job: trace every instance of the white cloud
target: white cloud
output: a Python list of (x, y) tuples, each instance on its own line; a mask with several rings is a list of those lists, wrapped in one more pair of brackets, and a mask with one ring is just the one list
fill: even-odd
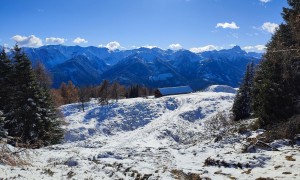
[(264, 45), (257, 45), (255, 46), (246, 46), (242, 48), (244, 50), (248, 52), (264, 52), (266, 48), (266, 46)]
[(78, 37), (74, 39), (73, 42), (73, 43), (78, 44), (84, 43), (88, 43), (88, 41), (83, 38)]
[(111, 42), (110, 42), (106, 45), (106, 49), (107, 48), (112, 51), (113, 51), (120, 48), (121, 47), (120, 43), (119, 43), (115, 41)]
[(106, 45), (102, 45), (102, 44), (97, 47), (103, 47), (107, 48), (111, 51), (113, 51), (117, 49), (125, 49), (120, 45), (121, 44), (116, 41), (111, 41), (113, 42), (110, 42)]
[(182, 49), (182, 46), (181, 45), (177, 43), (178, 44), (173, 44), (169, 45), (169, 48), (173, 50), (177, 50)]
[(208, 46), (199, 47), (195, 47), (190, 49), (191, 52), (198, 53), (206, 51), (211, 51), (221, 49), (217, 46), (213, 45), (206, 45)]
[(278, 24), (269, 22), (265, 22), (261, 27), (264, 31), (266, 31), (270, 33), (274, 33), (279, 26)]
[(260, 2), (265, 3), (267, 3), (271, 1), (272, 0), (260, 0)]
[(43, 45), (42, 40), (39, 38), (33, 35), (27, 36), (16, 35), (12, 37), (13, 41), (14, 39), (18, 45), (24, 47), (24, 46), (27, 47), (39, 47)]
[(218, 23), (216, 26), (216, 28), (220, 28), (219, 27), (226, 29), (227, 28), (233, 29), (237, 29), (241, 28), (237, 26), (235, 22), (231, 22), (231, 23), (226, 22), (224, 23)]
[(59, 44), (63, 44), (65, 41), (65, 39), (63, 38), (49, 37), (50, 38), (46, 38), (46, 42), (51, 43)]

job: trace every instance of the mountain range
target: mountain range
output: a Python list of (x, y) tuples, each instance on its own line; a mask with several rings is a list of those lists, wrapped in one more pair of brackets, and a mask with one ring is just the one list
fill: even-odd
[(189, 85), (195, 90), (202, 89), (212, 84), (218, 84), (229, 85), (234, 87), (238, 86), (245, 71), (247, 63), (252, 62), (258, 63), (262, 57), (261, 53), (248, 52), (243, 51), (238, 45), (230, 49), (208, 51), (200, 53), (194, 53), (188, 50), (183, 49), (175, 51), (169, 49), (165, 50), (154, 48), (151, 49), (142, 47), (137, 49), (127, 50), (119, 50), (111, 51), (107, 48), (90, 46), (89, 47), (54, 45), (49, 45), (36, 48), (32, 48), (24, 47), (23, 49), (34, 65), (39, 61), (43, 63), (53, 77), (53, 88), (59, 87), (62, 82), (66, 82), (70, 80), (77, 86), (96, 85), (100, 84), (103, 79), (111, 81), (118, 81), (124, 85), (139, 84), (151, 87), (163, 87), (185, 85)]

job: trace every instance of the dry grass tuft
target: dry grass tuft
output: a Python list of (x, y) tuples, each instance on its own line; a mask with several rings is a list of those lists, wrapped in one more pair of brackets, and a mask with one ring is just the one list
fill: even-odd
[(0, 141), (0, 164), (2, 164), (12, 166), (18, 166), (29, 165), (25, 158), (28, 158), (29, 155), (28, 154), (26, 150), (27, 149), (19, 149), (13, 148), (13, 147), (6, 144), (7, 143), (1, 143)]
[(294, 156), (287, 156), (285, 157), (287, 161), (295, 161), (297, 160), (292, 157)]

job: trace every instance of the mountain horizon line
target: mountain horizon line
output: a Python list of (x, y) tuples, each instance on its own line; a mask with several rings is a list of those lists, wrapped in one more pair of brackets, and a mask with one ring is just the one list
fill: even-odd
[[(143, 49), (151, 49), (156, 50), (154, 49), (165, 51), (171, 51), (175, 52), (180, 51), (189, 51), (196, 54), (200, 54), (204, 52), (210, 52), (217, 51), (230, 50), (235, 49), (233, 50), (243, 51), (247, 53), (253, 53), (264, 54), (265, 52), (265, 50), (261, 51), (263, 52), (252, 51), (248, 51), (242, 48), (238, 45), (235, 45), (230, 48), (209, 49), (207, 49), (202, 51), (196, 52), (189, 49), (184, 48), (176, 49), (166, 48), (168, 49), (161, 48), (157, 46), (143, 46), (129, 49), (123, 48), (111, 49), (104, 46), (88, 46), (72, 45), (54, 44), (48, 44), (50, 45), (45, 45), (37, 47), (21, 46), (20, 45), (21, 48), (32, 49), (40, 49), (50, 47), (72, 47), (89, 48), (93, 48), (104, 49), (110, 52), (127, 51)], [(4, 45), (0, 45), (1, 49), (4, 48), (8, 51), (9, 51), (14, 48), (12, 47), (8, 47)]]

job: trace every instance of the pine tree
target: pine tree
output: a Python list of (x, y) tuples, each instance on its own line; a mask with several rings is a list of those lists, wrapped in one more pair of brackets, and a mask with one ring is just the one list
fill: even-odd
[(282, 14), (286, 24), (281, 24), (278, 29), (272, 37), (271, 41), (267, 45), (267, 50), (263, 60), (258, 68), (254, 79), (253, 104), (254, 113), (259, 118), (261, 125), (265, 126), (275, 124), (273, 123), (285, 121), (292, 116), (300, 112), (300, 44), (300, 4), (298, 0), (288, 0), (289, 8), (284, 8)]
[(0, 111), (0, 141), (2, 138), (6, 138), (8, 134), (6, 129), (4, 128), (5, 120), (4, 122), (5, 116), (4, 118), (3, 113), (4, 112)]
[(129, 89), (128, 96), (129, 98), (133, 98), (140, 97), (140, 86), (138, 85), (132, 85), (132, 87), (131, 85)]
[(63, 120), (58, 117), (58, 112), (55, 108), (53, 100), (50, 93), (49, 89), (44, 87), (40, 87), (39, 92), (39, 97), (40, 95), (38, 106), (39, 104), (39, 108), (37, 112), (37, 113), (41, 115), (38, 117), (39, 126), (38, 131), (39, 141), (41, 146), (47, 145), (56, 144), (60, 142), (63, 136), (63, 130), (61, 129), (62, 121)]
[(251, 113), (251, 93), (253, 84), (253, 80), (254, 64), (252, 61), (252, 63), (247, 65), (247, 67), (245, 75), (242, 83), (236, 95), (233, 106), (232, 110), (234, 118), (235, 121), (239, 120), (244, 119), (249, 117)]
[(1, 53), (0, 54), (0, 95), (0, 110), (5, 111), (5, 107), (10, 101), (13, 86), (12, 78), (13, 72), (13, 66), (11, 61), (6, 54), (4, 48), (3, 48)]
[(12, 95), (12, 85), (11, 79), (13, 72), (13, 66), (10, 60), (6, 54), (5, 49), (3, 48), (0, 54), (0, 100), (0, 139), (3, 138), (7, 137), (8, 134), (7, 129), (4, 128), (5, 122), (5, 117), (3, 112), (7, 111), (7, 107), (9, 103), (10, 105), (10, 99)]
[(53, 106), (50, 95), (49, 90), (44, 87), (38, 85), (36, 78), (31, 65), (31, 62), (18, 46), (15, 46), (14, 51), (14, 60), (15, 68), (12, 80), (14, 81), (13, 97), (14, 97), (6, 110), (5, 115), (5, 128), (7, 129), (10, 136), (18, 138), (21, 143), (26, 144), (33, 145), (36, 147), (58, 143), (62, 137), (63, 133), (62, 129), (60, 128), (61, 122), (57, 117), (57, 113)]

